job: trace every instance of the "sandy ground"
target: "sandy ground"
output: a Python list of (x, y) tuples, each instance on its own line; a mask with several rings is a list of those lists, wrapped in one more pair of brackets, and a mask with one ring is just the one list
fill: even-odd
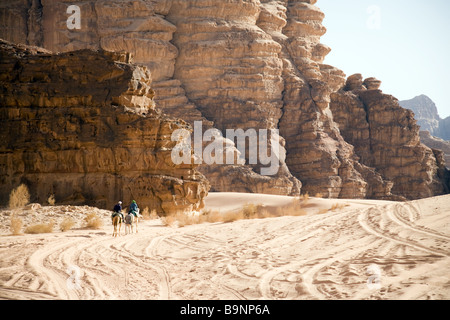
[[(124, 235), (113, 239), (109, 212), (93, 208), (68, 206), (33, 208), (16, 212), (27, 224), (54, 219), (56, 223), (69, 214), (80, 221), (72, 230), (45, 234), (11, 236), (9, 231), (10, 211), (0, 211), (0, 299), (267, 299), (450, 299), (450, 195), (405, 203), (381, 201), (309, 199), (306, 216), (242, 220), (229, 223), (207, 223), (180, 228), (164, 226), (159, 219), (139, 222), (139, 233)], [(237, 210), (247, 203), (263, 204), (269, 209), (291, 203), (293, 198), (251, 194), (213, 193), (208, 196), (206, 203), (208, 209), (224, 211)], [(81, 222), (83, 216), (95, 210), (106, 222), (100, 230), (83, 229)], [(339, 209), (318, 215), (319, 210), (329, 208), (336, 203), (345, 204)]]

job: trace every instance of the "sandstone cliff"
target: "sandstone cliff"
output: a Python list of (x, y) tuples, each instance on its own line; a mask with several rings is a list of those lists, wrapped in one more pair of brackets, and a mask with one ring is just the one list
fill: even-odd
[(21, 183), (27, 183), (33, 201), (44, 203), (51, 194), (55, 195), (57, 203), (88, 204), (110, 209), (119, 199), (129, 204), (134, 198), (142, 208), (149, 207), (163, 214), (171, 211), (197, 209), (201, 208), (209, 187), (205, 178), (193, 166), (181, 165), (176, 167), (171, 160), (171, 151), (175, 143), (171, 141), (171, 133), (178, 128), (190, 128), (184, 121), (167, 118), (155, 109), (153, 100), (154, 92), (151, 86), (151, 74), (146, 68), (130, 64), (130, 55), (101, 51), (81, 50), (68, 53), (55, 54), (41, 49), (0, 42), (0, 110), (1, 116), (0, 137), (2, 141), (0, 148), (0, 202), (5, 204), (11, 190)]
[[(76, 49), (89, 48), (131, 52), (137, 63), (147, 66), (152, 74), (156, 106), (168, 115), (186, 120), (190, 124), (197, 120), (203, 121), (205, 128), (232, 129), (280, 129), (279, 145), (287, 154), (280, 158), (280, 169), (277, 175), (268, 177), (259, 175), (260, 164), (202, 166), (198, 169), (204, 172), (214, 190), (297, 194), (302, 190), (312, 195), (319, 193), (326, 197), (395, 199), (424, 197), (445, 192), (446, 183), (439, 172), (440, 164), (432, 150), (420, 144), (418, 129), (411, 114), (400, 107), (394, 98), (379, 92), (379, 80), (356, 75), (348, 78), (340, 69), (322, 63), (331, 49), (319, 42), (326, 30), (322, 23), (324, 15), (313, 0), (130, 0), (126, 1), (6, 0), (0, 6), (0, 36), (13, 41), (42, 46), (50, 50), (64, 52)], [(80, 6), (82, 17), (80, 30), (68, 30), (66, 9), (69, 4)]]
[(427, 131), (420, 131), (420, 138), (422, 143), (423, 143), (430, 148), (439, 150), (443, 152), (446, 167), (450, 169), (450, 141), (447, 141), (433, 136)]
[(383, 178), (393, 182), (392, 193), (404, 196), (410, 199), (428, 197), (445, 192), (446, 187), (438, 175), (438, 170), (442, 163), (438, 162), (432, 150), (420, 143), (419, 128), (415, 121), (413, 111), (401, 108), (397, 99), (390, 95), (383, 94), (379, 89), (381, 82), (373, 78), (363, 79), (362, 75), (357, 74), (348, 78), (347, 82), (344, 88), (332, 94), (331, 109), (342, 134), (355, 148), (356, 153), (360, 156), (361, 163), (374, 168), (381, 174)]

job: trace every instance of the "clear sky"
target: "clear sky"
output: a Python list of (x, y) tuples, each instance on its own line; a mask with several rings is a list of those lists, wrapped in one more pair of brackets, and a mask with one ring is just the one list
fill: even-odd
[(328, 30), (325, 36), (321, 37), (321, 42), (333, 48), (323, 63), (332, 65), (344, 71), (347, 76), (360, 72), (364, 78), (373, 76), (382, 81), (381, 89), (386, 93), (394, 96), (401, 100), (406, 100), (422, 94), (429, 96), (436, 104), (441, 118), (450, 117), (450, 0), (431, 0), (427, 1), (411, 0), (319, 0), (316, 4), (325, 14), (324, 25)]

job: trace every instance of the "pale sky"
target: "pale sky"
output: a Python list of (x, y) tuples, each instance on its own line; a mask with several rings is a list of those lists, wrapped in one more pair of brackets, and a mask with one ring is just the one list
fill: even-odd
[(429, 96), (436, 104), (441, 118), (450, 117), (450, 0), (431, 0), (427, 1), (411, 0), (319, 0), (316, 4), (325, 14), (324, 26), (329, 30), (321, 39), (322, 43), (329, 46), (333, 49), (324, 62), (342, 70), (349, 76), (355, 73), (361, 73), (364, 78), (375, 77), (382, 81), (381, 89), (386, 93), (394, 96), (401, 100), (406, 100), (422, 94)]

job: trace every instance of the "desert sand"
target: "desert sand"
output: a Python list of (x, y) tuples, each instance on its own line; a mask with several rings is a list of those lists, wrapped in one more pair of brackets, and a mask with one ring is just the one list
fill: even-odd
[[(66, 233), (55, 229), (53, 233), (12, 235), (9, 229), (11, 210), (0, 210), (0, 299), (261, 299), (406, 299), (450, 299), (450, 195), (402, 203), (398, 202), (365, 200), (344, 200), (309, 198), (304, 216), (289, 216), (261, 219), (243, 220), (227, 223), (218, 222), (176, 227), (165, 226), (160, 219), (140, 221), (138, 233), (125, 235), (122, 225), (122, 236), (113, 239), (110, 212), (88, 207), (57, 206), (53, 207), (30, 206), (14, 213), (25, 221), (25, 225), (54, 219), (56, 223), (67, 215), (77, 218), (79, 223)], [(291, 203), (293, 198), (255, 194), (211, 193), (206, 200), (206, 209), (223, 212), (238, 210), (246, 203), (262, 204), (270, 210)], [(81, 226), (82, 217), (95, 210), (104, 220), (104, 226), (97, 230), (86, 229)], [(336, 203), (342, 204), (339, 208), (318, 214), (328, 209)]]

